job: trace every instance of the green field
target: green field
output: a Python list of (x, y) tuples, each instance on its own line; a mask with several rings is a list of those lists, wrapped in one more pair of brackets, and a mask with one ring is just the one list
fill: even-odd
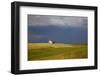
[(81, 45), (77, 44), (76, 45), (74, 44), (70, 45), (72, 44), (65, 44), (57, 43), (53, 44), (45, 43), (28, 43), (28, 59), (29, 61), (38, 60), (53, 60), (68, 59), (80, 59), (87, 58), (88, 57), (88, 53), (87, 46), (86, 44), (79, 44)]

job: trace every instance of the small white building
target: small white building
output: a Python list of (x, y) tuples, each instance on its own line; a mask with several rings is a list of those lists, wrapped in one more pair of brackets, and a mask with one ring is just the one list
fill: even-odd
[(53, 44), (56, 43), (51, 40), (49, 40), (48, 42), (49, 44)]

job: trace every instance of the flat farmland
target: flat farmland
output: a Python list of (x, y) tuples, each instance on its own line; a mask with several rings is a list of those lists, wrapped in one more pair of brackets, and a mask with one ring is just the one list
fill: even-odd
[(88, 57), (88, 53), (87, 46), (86, 44), (69, 44), (57, 43), (53, 44), (45, 43), (28, 43), (28, 61), (44, 60), (54, 60), (69, 59), (83, 59)]

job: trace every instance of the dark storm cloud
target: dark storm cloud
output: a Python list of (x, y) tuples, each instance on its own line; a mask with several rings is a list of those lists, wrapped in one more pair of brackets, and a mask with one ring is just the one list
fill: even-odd
[(28, 42), (37, 42), (41, 43), (40, 42), (44, 43), (45, 41), (47, 44), (48, 40), (52, 40), (56, 42), (57, 43), (68, 43), (72, 44), (76, 43), (74, 44), (80, 43), (78, 44), (83, 43), (87, 43), (88, 33), (87, 34), (88, 30), (87, 31), (88, 27), (88, 18), (86, 17), (70, 16), (55, 16), (51, 15), (53, 16), (47, 15), (49, 16), (45, 15), (28, 15)]

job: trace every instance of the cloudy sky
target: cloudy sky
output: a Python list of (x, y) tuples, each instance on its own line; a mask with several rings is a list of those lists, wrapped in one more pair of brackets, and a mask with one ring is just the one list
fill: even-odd
[(70, 43), (86, 43), (87, 41), (87, 28), (88, 24), (87, 26), (88, 18), (86, 17), (70, 16), (55, 16), (51, 15), (53, 16), (47, 15), (28, 15), (28, 41), (31, 42), (46, 42), (51, 39), (52, 40), (56, 41), (54, 42)]
[(29, 15), (28, 18), (28, 25), (31, 26), (38, 26), (36, 25), (41, 26), (46, 26), (50, 25), (57, 26), (64, 26), (77, 27), (84, 27), (85, 24), (87, 24), (87, 17), (80, 17), (66, 16), (68, 17), (64, 16), (49, 16), (45, 15), (47, 16), (43, 15), (45, 16), (39, 15)]

